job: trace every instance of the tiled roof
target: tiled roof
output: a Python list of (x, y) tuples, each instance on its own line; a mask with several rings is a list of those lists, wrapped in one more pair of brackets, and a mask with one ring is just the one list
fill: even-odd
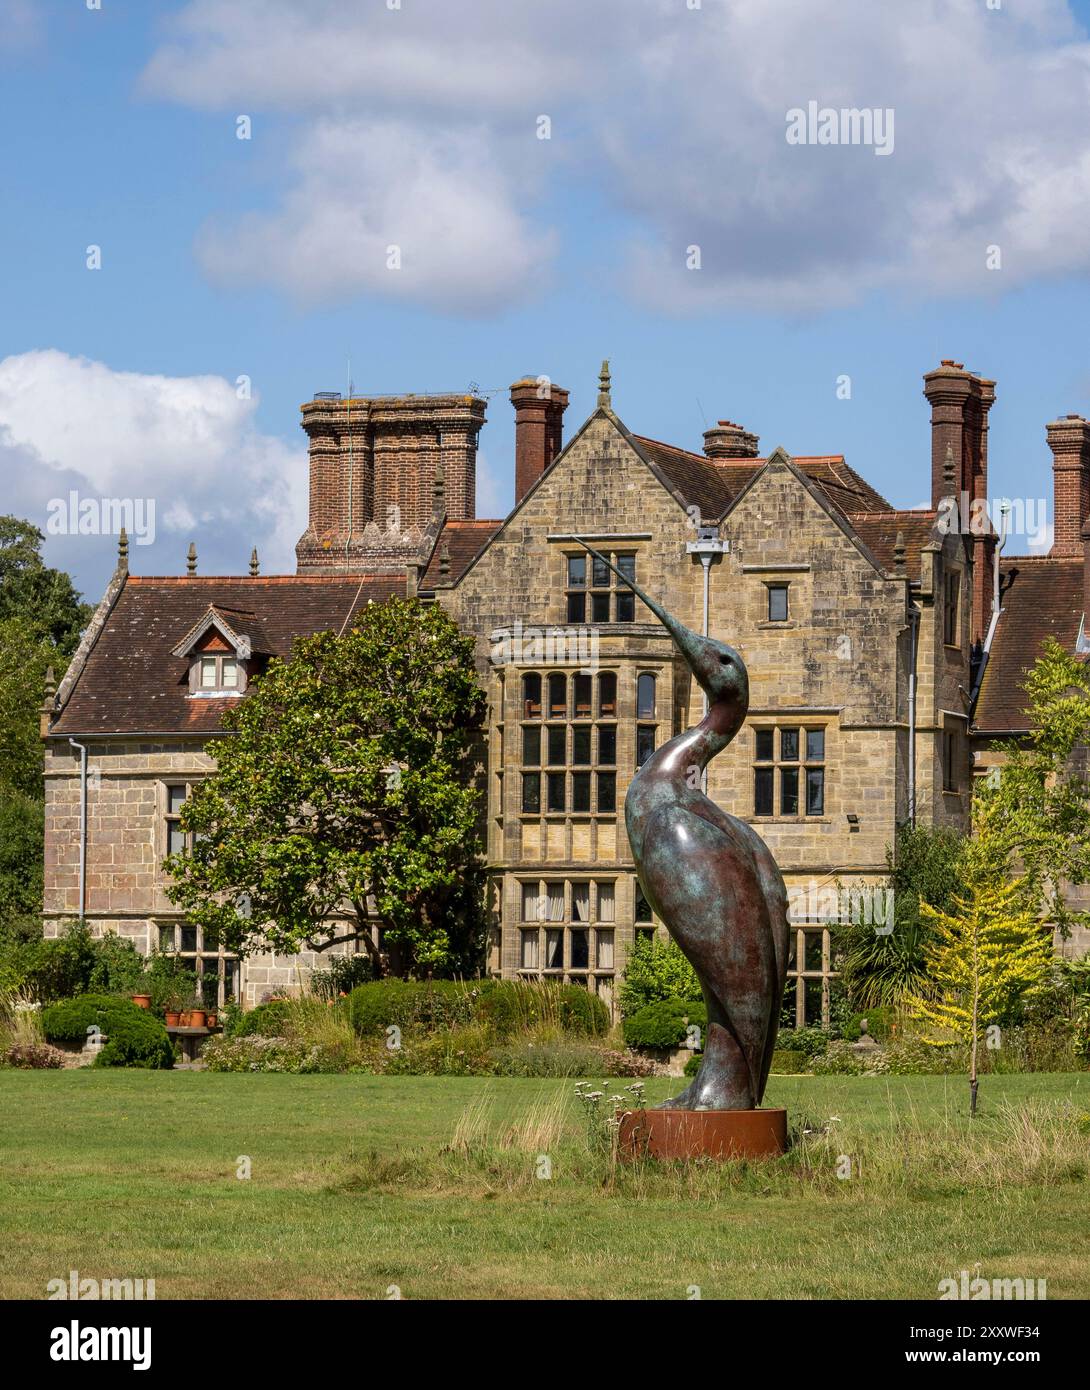
[(717, 467), (702, 454), (696, 454), (646, 437), (634, 436), (637, 442), (660, 470), (688, 502), (698, 507), (703, 518), (719, 518), (739, 489), (732, 489)]
[(937, 514), (931, 511), (913, 510), (892, 511), (850, 515), (849, 520), (857, 534), (885, 571), (894, 570), (894, 551), (898, 534), (902, 536), (905, 549), (905, 566), (911, 579), (920, 578), (920, 562), (921, 550), (930, 541)]
[(999, 734), (1024, 731), (1030, 726), (1022, 683), (1040, 653), (1041, 645), (1047, 636), (1053, 636), (1069, 651), (1074, 651), (1083, 612), (1083, 563), (1081, 557), (1031, 557), (1012, 557), (1001, 561), (1001, 612), (977, 702), (974, 720), (975, 732)]
[[(637, 442), (683, 496), (709, 518), (718, 518), (767, 460), (763, 458), (735, 458), (716, 460), (642, 436), (634, 436)], [(844, 461), (843, 455), (828, 456), (792, 456), (792, 462), (815, 483), (820, 486), (828, 499), (846, 515), (879, 513), (891, 510), (889, 503)]]
[(405, 595), (405, 582), (399, 575), (380, 575), (347, 577), (128, 577), (51, 733), (57, 734), (132, 733), (212, 733), (218, 729), (222, 713), (233, 698), (189, 697), (188, 663), (171, 653), (212, 605), (225, 612), (256, 615), (265, 649), (273, 655), (287, 656), (295, 637), (341, 627), (347, 617), (372, 600), (378, 603), (393, 595)]
[[(420, 590), (431, 590), (442, 579), (452, 582), (458, 580), (481, 550), (503, 525), (502, 520), (447, 520), (439, 535), (428, 565), (419, 585)], [(440, 574), (442, 549), (445, 545), (448, 551), (449, 573), (445, 577)]]

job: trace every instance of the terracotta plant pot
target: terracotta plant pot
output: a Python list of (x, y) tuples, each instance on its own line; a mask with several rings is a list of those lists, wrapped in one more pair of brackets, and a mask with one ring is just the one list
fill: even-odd
[(176, 1027), (180, 1026), (181, 1013), (177, 1011), (165, 1011), (165, 1023), (167, 1027)]
[(150, 1009), (151, 1005), (151, 996), (144, 994), (136, 994), (131, 997), (132, 1002), (138, 1007), (145, 1009)]
[(205, 1026), (205, 1020), (206, 1016), (204, 1010), (193, 1010), (190, 1014), (190, 1019), (189, 1026), (194, 1027), (201, 1027)]
[(183, 1010), (180, 1014), (180, 1026), (185, 1027), (191, 1026), (191, 1011)]
[(217, 1014), (214, 1012), (207, 1012), (205, 1021), (207, 1026), (210, 1028), (216, 1026), (217, 1020)]

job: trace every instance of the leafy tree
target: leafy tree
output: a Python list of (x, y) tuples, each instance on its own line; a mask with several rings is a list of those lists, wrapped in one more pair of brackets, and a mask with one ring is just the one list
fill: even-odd
[(476, 963), (481, 948), (479, 794), (472, 782), (472, 756), (485, 701), (473, 666), (473, 645), (438, 606), (394, 599), (367, 607), (345, 636), (325, 633), (297, 640), (290, 660), (274, 660), (222, 722), (228, 734), (210, 747), (218, 770), (198, 787), (183, 812), (182, 826), (196, 835), (192, 852), (169, 857), (170, 898), (232, 951), (323, 949), (353, 939), (370, 953), (376, 976), (385, 973), (388, 962), (373, 944), (367, 907), (370, 898), (396, 964), (407, 970), (458, 970)]
[(924, 908), (948, 908), (963, 883), (962, 864), (965, 842), (954, 830), (904, 824), (898, 827), (894, 846), (887, 849), (888, 885), (893, 894), (893, 916), (891, 932), (879, 934), (875, 923), (851, 922), (837, 929), (834, 943), (843, 982), (855, 1007), (863, 1010), (897, 1004), (906, 993), (926, 995), (930, 990), (925, 953), (933, 935), (933, 925)]
[(45, 565), (40, 552), (44, 539), (42, 532), (30, 522), (4, 514), (0, 519), (0, 622), (16, 618), (33, 638), (46, 641), (63, 660), (70, 658), (91, 615), (91, 606), (82, 603), (69, 575)]
[(622, 1017), (628, 1018), (650, 1003), (665, 1000), (702, 1001), (701, 989), (691, 964), (673, 940), (639, 935), (627, 957), (624, 981), (621, 987), (619, 1000)]
[(980, 1040), (988, 1026), (1008, 1023), (1022, 1001), (1046, 989), (1053, 962), (1052, 929), (1029, 912), (1020, 909), (1021, 884), (975, 878), (964, 895), (955, 898), (953, 913), (943, 912), (924, 904), (921, 911), (934, 925), (934, 939), (924, 948), (928, 972), (936, 987), (936, 998), (908, 995), (904, 1002), (912, 1016), (968, 1043), (970, 1050), (970, 1115), (976, 1114), (978, 1083), (977, 1061)]
[(1090, 882), (1090, 792), (1086, 769), (1087, 747), (1090, 742), (1090, 670), (1050, 637), (1023, 686), (1027, 693), (1032, 731), (1026, 745), (1008, 752), (1005, 763), (988, 774), (974, 796), (973, 815), (974, 837), (968, 852), (974, 871), (1002, 878), (1013, 872), (1019, 876), (1021, 907), (1054, 922), (1065, 938), (1074, 923), (1090, 924), (1090, 914), (1070, 909), (1064, 898), (1064, 886)]
[(0, 621), (0, 789), (13, 789), (38, 798), (42, 796), (43, 745), (40, 737), (39, 712), (43, 701), (47, 668), (54, 663), (55, 653), (46, 640), (33, 636), (29, 626), (17, 617)]

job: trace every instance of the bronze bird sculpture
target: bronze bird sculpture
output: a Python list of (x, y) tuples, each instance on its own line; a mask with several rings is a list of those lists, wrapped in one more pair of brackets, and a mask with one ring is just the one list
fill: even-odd
[(770, 1068), (786, 975), (789, 934), (787, 896), (782, 876), (768, 847), (751, 827), (724, 811), (702, 792), (701, 775), (710, 760), (725, 748), (743, 725), (749, 706), (749, 675), (740, 654), (728, 645), (688, 629), (584, 541), (575, 537), (596, 559), (610, 568), (663, 623), (708, 700), (707, 713), (699, 724), (666, 742), (638, 769), (625, 798), (626, 826), (639, 881), (647, 900), (694, 968), (708, 1010), (702, 1064), (690, 1087), (658, 1108), (693, 1110), (753, 1110), (760, 1105)]

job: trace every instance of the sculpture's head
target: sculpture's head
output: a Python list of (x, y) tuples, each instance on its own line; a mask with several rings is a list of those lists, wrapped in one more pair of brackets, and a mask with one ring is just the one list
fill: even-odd
[(611, 569), (642, 601), (666, 627), (697, 681), (708, 697), (709, 706), (726, 705), (730, 737), (741, 727), (749, 707), (749, 686), (747, 669), (741, 656), (734, 648), (711, 637), (705, 637), (684, 626), (634, 582), (626, 577), (605, 557), (577, 536), (571, 537), (594, 557)]

